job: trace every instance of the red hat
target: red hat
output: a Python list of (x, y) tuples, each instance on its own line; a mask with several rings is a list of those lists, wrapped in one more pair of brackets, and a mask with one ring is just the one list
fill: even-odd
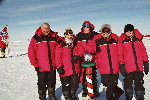
[(92, 29), (93, 31), (95, 28), (95, 26), (89, 21), (84, 21), (82, 27), (83, 28), (84, 27), (88, 27)]

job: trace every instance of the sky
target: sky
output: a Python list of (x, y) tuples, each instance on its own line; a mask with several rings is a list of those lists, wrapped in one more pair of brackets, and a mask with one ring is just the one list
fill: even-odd
[(139, 29), (140, 32), (145, 35), (150, 34), (150, 1), (148, 0), (0, 0), (0, 30), (1, 30), (8, 24), (9, 29), (8, 32), (10, 37), (10, 41), (25, 41), (32, 38), (32, 37), (35, 33), (35, 31), (41, 24), (45, 22), (49, 23), (52, 30), (59, 33), (58, 34), (58, 35), (63, 36), (64, 31), (67, 27), (71, 27), (75, 35), (76, 34), (81, 31), (80, 30), (84, 21), (89, 21), (93, 24), (95, 25), (95, 31), (98, 32), (103, 24), (110, 24), (112, 28), (112, 32), (117, 34), (119, 36), (124, 31), (124, 27), (126, 24), (130, 24), (134, 25), (135, 29)]

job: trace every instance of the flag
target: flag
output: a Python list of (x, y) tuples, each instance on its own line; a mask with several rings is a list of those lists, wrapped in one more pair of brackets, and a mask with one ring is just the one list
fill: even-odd
[(6, 25), (6, 26), (0, 33), (0, 41), (7, 42), (8, 37), (9, 38), (8, 34), (7, 30), (8, 32), (8, 25)]

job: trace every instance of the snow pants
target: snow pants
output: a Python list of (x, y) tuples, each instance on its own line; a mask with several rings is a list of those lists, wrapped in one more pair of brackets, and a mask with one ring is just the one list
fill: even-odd
[(79, 76), (77, 75), (70, 75), (72, 76), (60, 77), (60, 79), (62, 86), (62, 91), (65, 99), (68, 100), (66, 99), (70, 100), (74, 100), (71, 98), (75, 98), (75, 96), (76, 92), (79, 87)]
[(2, 47), (4, 48), (0, 48), (1, 50), (1, 51), (0, 54), (1, 52), (0, 57), (5, 57), (5, 51), (6, 47)]
[[(118, 82), (119, 74), (118, 73), (116, 74), (102, 74), (101, 77), (101, 83), (104, 84), (102, 85), (106, 87), (106, 96), (107, 100), (111, 99), (109, 100), (111, 100), (112, 96), (113, 98), (113, 93), (116, 94), (120, 92), (124, 92), (117, 86)], [(120, 95), (122, 94), (117, 94)], [(119, 91), (116, 91), (117, 90)]]
[(46, 92), (48, 89), (48, 94), (51, 99), (52, 100), (56, 100), (55, 97), (55, 91), (56, 77), (56, 70), (51, 71), (39, 72), (37, 72), (38, 80), (37, 84), (38, 86), (38, 91), (40, 100), (45, 100), (46, 98)]
[[(124, 86), (126, 97), (126, 99), (131, 100), (132, 100), (133, 94), (133, 90), (134, 88), (135, 92), (137, 100), (144, 100), (145, 90), (144, 85), (143, 87), (144, 81), (143, 79), (144, 75), (143, 71), (135, 71), (130, 73), (129, 73), (125, 75), (124, 82)], [(134, 85), (135, 85), (133, 89), (133, 82), (134, 80)]]
[(1, 48), (1, 52), (2, 52), (6, 53), (5, 52), (6, 47), (2, 47), (4, 48)]
[(143, 85), (144, 84), (144, 80), (143, 79), (144, 75), (143, 71), (136, 71), (129, 73), (125, 75), (124, 82), (124, 89), (133, 89), (133, 86), (132, 85), (134, 80), (134, 86), (135, 84), (134, 90), (137, 91), (144, 91), (145, 89)]

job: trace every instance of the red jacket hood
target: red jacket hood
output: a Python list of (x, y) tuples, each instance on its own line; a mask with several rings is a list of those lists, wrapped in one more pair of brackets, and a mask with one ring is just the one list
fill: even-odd
[[(139, 31), (138, 29), (134, 29), (135, 37), (139, 39), (140, 40), (142, 40), (143, 36)], [(128, 38), (130, 38), (126, 35), (124, 34), (126, 33), (122, 33), (121, 36), (123, 39)]]
[[(39, 35), (37, 36), (42, 36), (43, 34), (41, 27), (40, 27), (36, 30), (35, 34)], [(50, 29), (50, 33), (52, 37), (57, 37), (58, 32), (55, 32)], [(49, 34), (49, 36), (50, 36), (50, 35)]]

